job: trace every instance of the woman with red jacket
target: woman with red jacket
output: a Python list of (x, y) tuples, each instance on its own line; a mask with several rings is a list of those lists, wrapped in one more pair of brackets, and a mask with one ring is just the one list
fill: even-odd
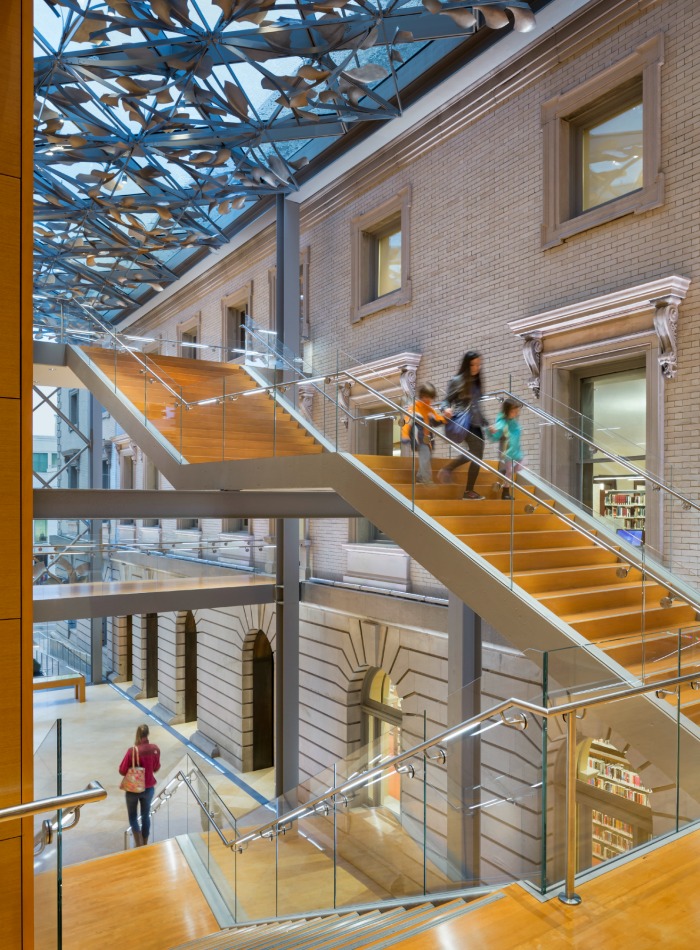
[[(154, 773), (160, 769), (160, 748), (149, 741), (149, 728), (146, 723), (137, 728), (134, 746), (128, 749), (119, 767), (120, 774), (125, 776), (133, 764), (143, 767), (145, 771), (145, 790), (141, 792), (125, 791), (128, 818), (136, 846), (139, 847), (147, 844), (150, 831), (150, 811), (156, 782)], [(138, 818), (139, 805), (141, 817), (140, 824)]]

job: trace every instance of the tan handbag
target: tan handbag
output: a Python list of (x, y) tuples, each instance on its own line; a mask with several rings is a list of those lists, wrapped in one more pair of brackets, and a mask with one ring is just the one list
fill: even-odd
[(123, 778), (120, 784), (120, 789), (128, 792), (141, 793), (145, 791), (145, 768), (140, 766), (138, 750), (135, 745), (132, 748), (132, 763), (126, 774)]

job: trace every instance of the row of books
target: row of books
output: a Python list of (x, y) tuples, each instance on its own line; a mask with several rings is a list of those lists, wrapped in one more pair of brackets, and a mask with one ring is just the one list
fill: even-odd
[(608, 493), (605, 497), (606, 504), (619, 505), (628, 505), (639, 504), (644, 501), (644, 496), (637, 493), (617, 493)]
[(589, 768), (595, 768), (597, 772), (604, 776), (619, 780), (630, 785), (641, 786), (641, 778), (636, 772), (626, 769), (619, 765), (614, 765), (597, 758), (589, 757)]
[(632, 826), (628, 823), (618, 818), (613, 817), (600, 811), (593, 809), (592, 814), (593, 821), (597, 823), (626, 833), (632, 835)]
[(646, 793), (632, 788), (628, 788), (613, 781), (608, 780), (602, 776), (594, 776), (589, 779), (589, 784), (593, 785), (606, 791), (620, 796), (641, 805), (648, 805), (648, 797)]

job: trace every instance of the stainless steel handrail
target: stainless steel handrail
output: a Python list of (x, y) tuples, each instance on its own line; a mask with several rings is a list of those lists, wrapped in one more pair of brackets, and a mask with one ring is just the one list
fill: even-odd
[[(589, 539), (592, 543), (609, 551), (619, 560), (634, 567), (666, 589), (670, 593), (700, 612), (700, 598), (696, 600), (692, 598), (648, 566), (646, 559), (639, 558), (631, 551), (622, 552), (618, 546), (571, 519), (564, 519), (562, 512), (545, 500), (535, 495), (514, 480), (500, 472), (496, 472), (493, 468), (459, 444), (455, 443), (442, 433), (419, 417), (413, 416), (419, 420), (422, 427), (453, 448), (461, 455), (478, 464), (480, 468), (485, 470), (532, 500), (535, 506), (554, 514), (558, 519), (565, 522), (566, 526)], [(407, 410), (398, 406), (391, 399), (347, 371), (344, 371), (344, 375), (361, 385), (378, 398), (406, 415)]]
[(609, 460), (626, 468), (640, 479), (647, 481), (656, 486), (657, 490), (662, 490), (674, 496), (687, 510), (691, 508), (700, 511), (700, 504), (686, 497), (645, 470), (639, 468), (623, 457), (604, 449), (594, 441), (583, 435), (555, 416), (504, 389), (494, 391), (486, 395), (495, 396), (502, 394), (507, 398), (515, 399), (530, 411), (563, 430), (603, 455)]
[(179, 393), (173, 388), (138, 355), (138, 351), (134, 348), (128, 346), (120, 340), (118, 336), (113, 329), (102, 323), (97, 316), (93, 313), (79, 301), (75, 302), (87, 313), (89, 318), (99, 327), (101, 331), (113, 339), (118, 346), (128, 353), (143, 367), (144, 371), (150, 374), (162, 384), (179, 402), (183, 402), (181, 392)]
[(348, 806), (350, 794), (380, 778), (389, 770), (400, 774), (402, 765), (409, 759), (422, 755), (426, 757), (429, 750), (438, 748), (443, 763), (446, 759), (445, 746), (470, 732), (487, 720), (500, 716), (504, 725), (526, 729), (528, 719), (509, 719), (504, 715), (510, 710), (516, 710), (546, 719), (565, 716), (567, 723), (566, 823), (566, 872), (565, 889), (559, 896), (564, 903), (579, 903), (580, 899), (574, 892), (576, 844), (575, 827), (576, 731), (576, 715), (577, 711), (624, 700), (651, 692), (657, 693), (669, 687), (690, 683), (696, 689), (700, 688), (700, 680), (697, 673), (674, 677), (648, 684), (550, 707), (541, 706), (526, 700), (510, 698), (414, 747), (389, 759), (378, 766), (358, 774), (340, 785), (328, 789), (324, 794), (236, 839), (227, 846), (241, 853), (251, 841), (286, 833), (294, 822), (314, 814), (326, 814), (337, 805)]
[(107, 797), (107, 790), (97, 781), (91, 781), (83, 790), (21, 804), (0, 809), (0, 822), (9, 821), (29, 817), (46, 812), (69, 808), (103, 800)]
[(34, 855), (37, 856), (43, 852), (48, 845), (52, 843), (55, 833), (60, 829), (61, 832), (66, 832), (76, 827), (79, 823), (82, 805), (75, 805), (68, 809), (63, 810), (62, 818), (53, 820), (49, 819), (42, 821), (41, 829), (35, 838), (35, 842)]
[[(235, 829), (237, 821), (221, 797), (212, 786), (200, 768), (190, 758), (189, 763), (189, 772), (179, 767), (161, 790), (154, 797), (150, 810), (150, 815), (154, 816), (166, 801), (170, 800), (175, 793), (182, 785), (186, 785), (193, 795), (198, 804), (224, 845), (230, 848), (233, 842), (226, 838), (214, 819), (214, 813), (209, 811), (191, 782), (194, 775), (199, 775), (202, 779), (209, 786), (228, 816), (230, 825)], [(128, 848), (128, 837), (131, 832), (131, 828), (127, 827), (124, 832), (124, 848)]]

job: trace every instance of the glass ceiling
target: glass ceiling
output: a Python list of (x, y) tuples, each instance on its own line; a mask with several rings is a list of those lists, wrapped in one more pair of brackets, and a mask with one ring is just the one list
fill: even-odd
[(35, 291), (34, 320), (36, 329), (83, 326), (88, 310), (109, 322), (118, 322), (184, 272), (210, 248), (221, 246), (276, 194), (291, 192), (323, 162), (323, 151), (359, 122), (385, 121), (401, 113), (402, 90), (480, 28), (530, 30), (535, 19), (526, 0), (483, 0), (479, 3), (428, 0), (35, 0)]

